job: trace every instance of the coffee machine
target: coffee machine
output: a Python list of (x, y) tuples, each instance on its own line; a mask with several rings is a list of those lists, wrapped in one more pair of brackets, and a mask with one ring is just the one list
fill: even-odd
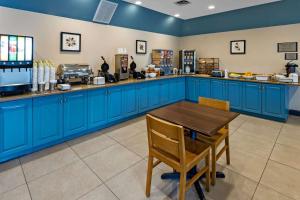
[(116, 54), (115, 57), (115, 73), (119, 75), (120, 80), (124, 80), (129, 78), (129, 69), (128, 65), (129, 67), (128, 60), (128, 54)]
[(296, 67), (297, 69), (298, 65), (294, 63), (291, 62), (293, 61), (291, 61), (287, 63), (285, 67), (286, 67), (286, 71), (287, 75), (288, 78), (290, 74), (295, 73), (296, 73)]
[(119, 81), (119, 75), (115, 73), (114, 75), (110, 74), (109, 71), (109, 64), (108, 64), (103, 56), (101, 56), (101, 58), (103, 61), (103, 63), (101, 65), (101, 70), (98, 71), (98, 75), (99, 77), (103, 77), (105, 78), (105, 82), (108, 83), (114, 83)]
[(0, 34), (0, 45), (1, 43), (0, 50), (0, 95), (3, 96), (18, 94), (27, 92), (31, 90), (32, 84), (32, 79), (33, 57), (33, 37), (25, 36), (8, 35)]

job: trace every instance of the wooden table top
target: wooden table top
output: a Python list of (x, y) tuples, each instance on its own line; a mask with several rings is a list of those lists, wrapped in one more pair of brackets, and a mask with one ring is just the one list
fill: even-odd
[(239, 115), (238, 113), (220, 110), (185, 101), (177, 103), (157, 109), (148, 113), (151, 115), (164, 120), (175, 124), (180, 125), (186, 128), (199, 132), (208, 136), (213, 136), (219, 130), (234, 119)]

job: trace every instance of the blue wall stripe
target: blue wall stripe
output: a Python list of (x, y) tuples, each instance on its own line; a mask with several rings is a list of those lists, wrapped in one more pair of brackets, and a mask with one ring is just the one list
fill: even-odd
[[(300, 23), (300, 0), (284, 0), (277, 2), (221, 13), (192, 19), (186, 20), (179, 19), (165, 14), (132, 4), (119, 0), (109, 0), (119, 4), (115, 14), (112, 19), (110, 25), (123, 27), (171, 35), (178, 36), (185, 36), (212, 33), (239, 30), (291, 24)], [(41, 13), (65, 17), (87, 21), (92, 21), (96, 9), (100, 0), (0, 0), (0, 6), (2, 6)]]
[[(141, 30), (146, 31), (178, 36), (180, 36), (183, 20), (155, 11), (119, 0), (109, 0), (119, 4), (114, 16), (111, 21), (110, 25), (123, 27)], [(92, 21), (96, 10), (100, 0), (0, 0), (0, 6), (1, 6), (24, 10), (41, 13), (58, 16), (81, 20), (88, 21)]]
[(221, 32), (239, 30), (266, 27), (280, 25), (284, 25), (291, 24), (300, 23), (300, 0), (282, 0), (282, 1), (266, 4), (251, 7), (217, 14), (186, 20), (183, 25), (181, 35), (185, 36), (203, 34)]

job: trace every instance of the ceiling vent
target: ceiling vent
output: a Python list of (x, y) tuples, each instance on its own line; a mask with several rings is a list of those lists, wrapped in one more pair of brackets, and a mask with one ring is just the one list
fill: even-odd
[(174, 3), (179, 6), (184, 6), (189, 4), (192, 2), (185, 0), (180, 0)]
[(102, 0), (100, 1), (93, 19), (94, 22), (109, 24), (115, 12), (118, 5), (119, 4), (110, 1), (104, 0)]

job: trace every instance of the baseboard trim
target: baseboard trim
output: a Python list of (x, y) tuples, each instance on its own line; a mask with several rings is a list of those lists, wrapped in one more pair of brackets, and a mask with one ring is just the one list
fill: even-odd
[(289, 110), (289, 114), (292, 115), (296, 116), (300, 116), (300, 111), (296, 110)]

